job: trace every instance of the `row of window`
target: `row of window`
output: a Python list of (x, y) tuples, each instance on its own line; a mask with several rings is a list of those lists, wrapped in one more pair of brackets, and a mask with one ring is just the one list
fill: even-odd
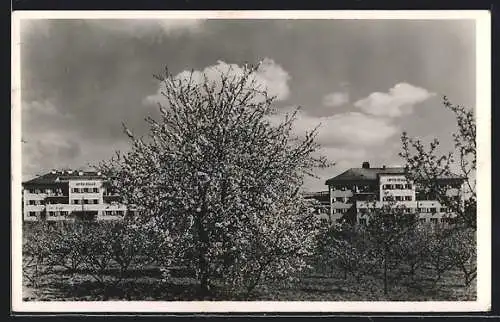
[(409, 195), (411, 196), (385, 196), (383, 197), (383, 201), (411, 201), (413, 200), (413, 196)]
[(73, 199), (71, 202), (71, 204), (79, 205), (80, 204), (99, 204), (99, 199)]
[[(405, 208), (401, 209), (403, 213), (411, 213), (417, 211), (415, 212), (422, 213), (436, 213), (438, 212), (438, 208), (433, 207), (435, 208)], [(441, 207), (440, 210), (441, 213), (452, 213), (452, 209), (445, 207)], [(360, 208), (359, 211), (360, 213), (364, 214), (368, 213), (368, 209), (364, 208)], [(334, 208), (334, 212), (335, 214), (335, 210)]]
[(123, 216), (125, 212), (121, 210), (116, 211), (114, 210), (110, 211), (106, 211), (103, 213), (107, 216)]
[[(66, 216), (68, 215), (68, 211), (49, 211), (47, 213), (49, 217), (53, 217)], [(123, 216), (125, 212), (123, 210), (119, 210), (117, 211), (106, 211), (103, 213), (107, 216)], [(37, 217), (42, 213), (39, 211), (31, 211), (27, 213), (29, 217)]]
[[(456, 219), (456, 218), (440, 218), (439, 221), (442, 223), (452, 223), (457, 220)], [(434, 224), (436, 224), (438, 223), (438, 218), (429, 218), (429, 221)], [(421, 218), (418, 220), (422, 223), (426, 223), (427, 221), (427, 219), (425, 218)]]
[[(47, 216), (52, 217), (66, 216), (68, 215), (68, 211), (50, 211), (46, 213), (49, 215)], [(28, 214), (29, 217), (36, 217), (40, 215), (42, 213), (39, 211), (32, 211), (28, 212)]]
[[(442, 223), (451, 223), (455, 221), (457, 219), (453, 218), (440, 218), (439, 221)], [(368, 224), (367, 223), (367, 219), (365, 218), (360, 218), (359, 220), (359, 224), (364, 225)], [(438, 218), (430, 218), (429, 222), (433, 224), (437, 224), (438, 223)], [(428, 222), (426, 218), (419, 218), (419, 222), (421, 223), (425, 223)]]
[[(436, 213), (438, 209), (439, 208), (433, 207), (429, 208), (417, 208), (419, 212), (424, 213)], [(440, 212), (447, 213), (451, 213), (452, 211), (452, 209), (445, 207), (441, 207), (440, 210)]]
[(72, 188), (71, 191), (73, 193), (99, 193), (99, 188), (95, 187), (94, 188), (90, 188), (86, 187), (88, 188)]
[(382, 189), (389, 190), (395, 190), (410, 189), (410, 191), (413, 187), (412, 184), (384, 184), (382, 187)]
[(46, 203), (42, 200), (29, 200), (28, 203), (30, 205), (43, 205)]
[(342, 214), (347, 212), (348, 210), (347, 208), (339, 209), (333, 208), (335, 209), (332, 209), (333, 214), (340, 214), (338, 213)]
[(62, 189), (58, 188), (59, 189), (53, 189), (49, 188), (45, 189), (35, 188), (30, 188), (28, 189), (27, 189), (29, 193), (40, 194), (40, 193), (51, 194), (57, 194), (62, 195)]
[[(405, 213), (409, 214), (415, 212), (415, 209), (413, 208), (401, 208), (401, 213)], [(360, 214), (368, 214), (370, 212), (369, 209), (365, 208), (360, 208), (359, 211)]]

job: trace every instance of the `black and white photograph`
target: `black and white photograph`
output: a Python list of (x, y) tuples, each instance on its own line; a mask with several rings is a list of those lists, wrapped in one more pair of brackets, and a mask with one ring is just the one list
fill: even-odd
[(417, 12), (235, 12), (16, 12), (13, 16), (12, 72), (12, 280), (14, 309), (21, 311), (122, 312), (270, 312), (441, 311), (484, 311), (490, 308), (490, 188), (490, 23), (488, 11), (442, 11)]

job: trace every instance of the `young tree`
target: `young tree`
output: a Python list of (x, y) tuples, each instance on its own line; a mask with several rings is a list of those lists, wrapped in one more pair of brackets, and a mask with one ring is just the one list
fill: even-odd
[(363, 231), (350, 224), (345, 223), (330, 226), (328, 230), (323, 234), (318, 252), (318, 259), (323, 265), (327, 265), (332, 270), (340, 270), (343, 274), (344, 280), (350, 275), (354, 277), (358, 283), (364, 276), (371, 274), (375, 267), (375, 258), (373, 255), (373, 250), (369, 241), (366, 237)]
[(464, 284), (467, 287), (471, 285), (477, 274), (476, 245), (476, 232), (472, 229), (465, 229), (461, 230), (454, 230), (449, 237), (449, 249), (448, 247), (449, 256), (454, 266), (461, 270), (463, 274)]
[[(436, 137), (429, 145), (427, 149), (420, 139), (410, 138), (404, 131), (401, 138), (402, 144), (402, 151), (400, 155), (405, 161), (409, 176), (424, 192), (432, 195), (442, 204), (457, 214), (457, 218), (462, 225), (476, 229), (476, 205), (477, 201), (476, 194), (476, 125), (473, 111), (462, 106), (451, 104), (445, 96), (443, 102), (444, 106), (455, 114), (457, 125), (457, 130), (453, 137), (455, 150), (446, 154), (441, 154), (438, 150), (440, 142)], [(456, 198), (456, 194), (451, 194), (448, 186), (442, 183), (442, 177), (457, 177), (465, 182), (461, 197)]]
[(376, 255), (383, 268), (383, 280), (384, 294), (388, 295), (388, 275), (389, 271), (399, 265), (405, 256), (399, 252), (399, 247), (405, 240), (411, 231), (415, 229), (417, 225), (417, 217), (415, 213), (407, 211), (411, 209), (394, 202), (388, 202), (378, 205), (374, 204), (368, 208), (368, 221), (366, 225), (366, 232)]
[(244, 66), (237, 74), (231, 69), (218, 73), (216, 81), (198, 72), (176, 77), (168, 72), (158, 78), (162, 83), (163, 93), (167, 106), (160, 106), (161, 119), (146, 118), (150, 128), (149, 138), (138, 138), (125, 128), (133, 143), (131, 151), (99, 166), (111, 179), (111, 183), (123, 197), (125, 203), (137, 205), (142, 223), (163, 236), (163, 252), (169, 263), (194, 266), (203, 292), (208, 293), (217, 281), (225, 285), (239, 286), (251, 291), (261, 281), (285, 277), (305, 266), (305, 258), (312, 252), (317, 229), (317, 221), (308, 205), (299, 192), (305, 174), (311, 174), (312, 168), (327, 166), (326, 159), (312, 155), (318, 146), (314, 141), (316, 133), (314, 129), (301, 138), (292, 136), (295, 113), (288, 114), (280, 125), (273, 125), (269, 120), (275, 111), (273, 107), (274, 98), (267, 95), (266, 89), (260, 87), (255, 76), (259, 66)]
[(413, 281), (414, 280), (417, 272), (426, 262), (429, 256), (429, 245), (431, 238), (431, 234), (430, 227), (418, 225), (413, 228), (415, 229), (410, 229), (404, 238), (400, 239), (397, 249), (403, 261), (408, 267), (408, 273)]

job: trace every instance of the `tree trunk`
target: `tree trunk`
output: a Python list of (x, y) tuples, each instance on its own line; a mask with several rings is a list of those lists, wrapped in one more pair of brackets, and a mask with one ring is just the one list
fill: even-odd
[(386, 245), (384, 248), (384, 285), (384, 295), (388, 295), (387, 274), (388, 268), (387, 258), (388, 254), (387, 247)]
[(204, 218), (207, 212), (206, 203), (206, 187), (203, 192), (202, 206), (200, 211), (196, 217), (197, 221), (197, 229), (199, 245), (198, 250), (198, 257), (199, 279), (200, 283), (201, 291), (203, 295), (207, 295), (210, 293), (211, 287), (209, 264), (206, 257), (209, 249), (209, 236), (204, 224)]

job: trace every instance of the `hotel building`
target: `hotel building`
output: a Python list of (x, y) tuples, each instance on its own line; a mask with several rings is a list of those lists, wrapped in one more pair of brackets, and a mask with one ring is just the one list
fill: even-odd
[(37, 177), (23, 183), (23, 217), (24, 221), (33, 221), (44, 220), (49, 221), (72, 220), (115, 220), (123, 218), (126, 215), (131, 213), (126, 206), (120, 203), (120, 197), (108, 186), (105, 176), (98, 172), (89, 172), (69, 170), (61, 171), (54, 170), (49, 173)]
[[(418, 214), (420, 222), (434, 224), (447, 222), (456, 215), (451, 210), (431, 196), (426, 195), (418, 189), (416, 185), (405, 176), (405, 171), (403, 167), (391, 167), (371, 168), (369, 162), (363, 162), (362, 168), (352, 168), (326, 181), (329, 191), (330, 216), (328, 219), (332, 222), (346, 221), (351, 223), (366, 224), (369, 219), (366, 215), (371, 207), (379, 208), (386, 204), (392, 203), (403, 207), (404, 211)], [(438, 184), (446, 188), (446, 195), (461, 198), (464, 178), (456, 175), (438, 178)]]

